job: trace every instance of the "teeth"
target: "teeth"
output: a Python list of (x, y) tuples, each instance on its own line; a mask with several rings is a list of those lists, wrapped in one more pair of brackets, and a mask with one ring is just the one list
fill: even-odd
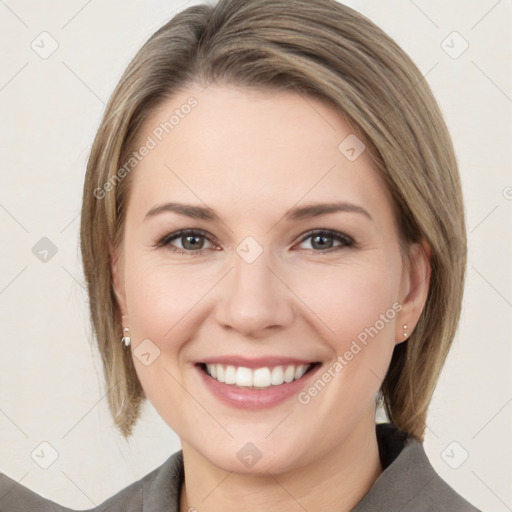
[(236, 382), (236, 367), (230, 365), (226, 367), (225, 374), (225, 378), (224, 382), (227, 384), (235, 384)]
[(241, 386), (245, 386), (249, 387), (253, 385), (253, 372), (249, 368), (241, 367), (236, 368), (236, 378), (234, 384)]
[(265, 367), (266, 368), (260, 368), (253, 371), (252, 374), (253, 385), (256, 387), (269, 387), (271, 383), (271, 374), (269, 368)]
[(294, 379), (295, 371), (295, 367), (292, 365), (288, 365), (290, 366), (287, 366), (285, 371), (284, 374), (284, 381), (288, 383), (293, 381)]
[(283, 384), (284, 380), (284, 373), (283, 368), (282, 366), (278, 366), (273, 368), (271, 376), (271, 384), (274, 385), (279, 385)]
[(206, 364), (206, 372), (213, 378), (220, 382), (241, 387), (247, 387), (266, 388), (283, 384), (288, 383), (301, 378), (311, 366), (310, 364), (297, 365), (277, 366), (272, 368), (266, 367), (258, 368), (253, 370), (246, 367), (236, 367), (232, 365), (210, 364)]
[(308, 368), (308, 365), (299, 365), (301, 366), (297, 366), (295, 370), (294, 380), (296, 380), (302, 377), (306, 372)]

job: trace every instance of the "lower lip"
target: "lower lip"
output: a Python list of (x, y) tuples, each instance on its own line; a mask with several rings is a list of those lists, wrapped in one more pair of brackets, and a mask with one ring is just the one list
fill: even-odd
[(273, 407), (298, 394), (305, 386), (310, 379), (316, 372), (321, 365), (318, 365), (309, 371), (302, 377), (289, 383), (284, 383), (281, 385), (260, 389), (252, 389), (225, 384), (220, 382), (206, 374), (198, 365), (195, 369), (199, 372), (204, 383), (217, 398), (228, 405), (243, 409), (261, 409)]

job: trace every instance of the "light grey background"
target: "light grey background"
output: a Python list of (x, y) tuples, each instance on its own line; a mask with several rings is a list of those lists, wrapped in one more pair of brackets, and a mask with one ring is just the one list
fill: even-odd
[[(0, 388), (0, 470), (33, 490), (70, 508), (91, 508), (157, 466), (179, 447), (179, 440), (148, 403), (134, 437), (128, 443), (114, 430), (106, 405), (100, 361), (90, 342), (86, 301), (77, 245), (81, 194), (86, 158), (106, 102), (130, 58), (154, 31), (190, 2), (157, 0), (128, 2), (89, 0), (56, 1), (0, 0), (0, 109), (2, 122), (0, 126), (0, 325), (2, 330)], [(512, 511), (512, 439), (511, 333), (512, 313), (511, 229), (512, 207), (512, 127), (512, 44), (512, 2), (508, 0), (413, 0), (353, 0), (348, 3), (382, 27), (411, 55), (434, 90), (454, 139), (463, 180), (469, 238), (469, 260), (464, 308), (459, 331), (432, 403), (425, 447), (435, 469), (456, 489), (479, 508), (494, 512)], [(58, 250), (43, 263), (31, 250), (45, 236)], [(46, 470), (40, 466), (52, 462), (52, 449), (59, 455)], [(54, 41), (59, 45), (51, 56), (46, 55)]]

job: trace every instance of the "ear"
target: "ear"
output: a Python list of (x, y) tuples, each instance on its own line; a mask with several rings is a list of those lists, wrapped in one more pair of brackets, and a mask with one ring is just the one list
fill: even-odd
[(110, 247), (111, 271), (113, 279), (113, 287), (117, 298), (117, 302), (122, 316), (126, 316), (127, 314), (125, 292), (124, 286), (123, 271), (122, 259), (120, 256), (118, 251), (111, 242)]
[[(429, 290), (431, 273), (431, 248), (427, 241), (423, 241), (409, 245), (409, 262), (403, 266), (401, 288), (400, 293), (402, 309), (400, 313), (396, 328), (396, 344), (400, 343), (408, 339), (415, 328), (425, 305)], [(404, 324), (407, 324), (407, 337), (404, 337)]]

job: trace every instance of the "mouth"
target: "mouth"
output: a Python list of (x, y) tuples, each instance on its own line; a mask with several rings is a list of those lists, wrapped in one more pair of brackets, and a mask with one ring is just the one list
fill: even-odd
[(309, 362), (289, 359), (285, 360), (248, 361), (237, 358), (234, 360), (213, 360), (198, 363), (194, 365), (205, 388), (218, 400), (231, 407), (249, 410), (254, 410), (270, 408), (298, 396), (301, 390), (306, 387), (323, 363), (317, 362)]
[(237, 366), (229, 364), (218, 364), (198, 363), (199, 368), (207, 375), (218, 382), (242, 388), (254, 390), (262, 390), (284, 385), (301, 379), (309, 372), (321, 363), (293, 364), (267, 366), (263, 366), (256, 368), (251, 368), (243, 366)]

